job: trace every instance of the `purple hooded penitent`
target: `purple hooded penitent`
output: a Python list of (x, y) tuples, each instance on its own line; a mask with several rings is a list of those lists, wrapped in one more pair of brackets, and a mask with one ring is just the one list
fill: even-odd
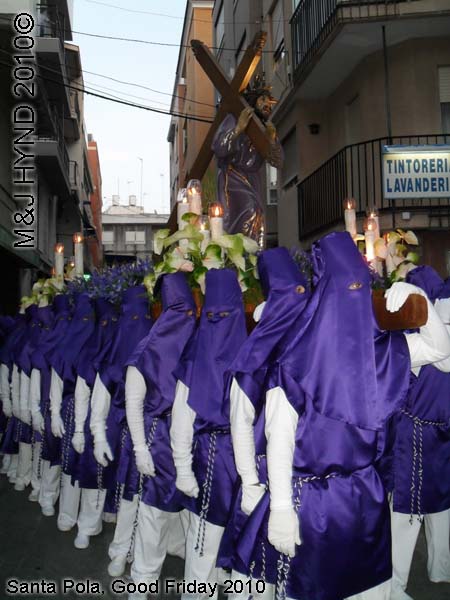
[[(404, 513), (424, 514), (444, 511), (450, 508), (450, 374), (442, 371), (431, 364), (421, 367), (418, 376), (412, 375), (412, 382), (405, 409), (399, 412), (394, 422), (395, 437), (393, 471), (394, 511)], [(450, 298), (448, 286), (431, 267), (421, 266), (408, 273), (407, 281), (425, 291), (431, 301)]]
[(199, 515), (201, 519), (222, 526), (226, 524), (231, 506), (234, 487), (237, 477), (231, 440), (229, 417), (229, 392), (226, 385), (226, 372), (247, 337), (242, 295), (235, 272), (228, 269), (217, 270), (213, 269), (206, 273), (206, 293), (199, 326), (195, 336), (187, 349), (185, 357), (178, 372), (180, 380), (189, 388), (188, 405), (195, 411), (193, 457), (192, 467), (201, 491), (198, 498), (186, 498), (185, 503), (188, 509)]
[(148, 335), (143, 339), (126, 365), (136, 367), (145, 379), (147, 391), (144, 403), (144, 423), (146, 439), (155, 464), (156, 476), (144, 478), (142, 494), (142, 501), (146, 504), (168, 512), (176, 512), (182, 509), (182, 494), (175, 487), (176, 473), (170, 443), (171, 411), (175, 396), (176, 380), (174, 373), (184, 349), (193, 334), (196, 324), (195, 305), (185, 274), (179, 273), (164, 275), (161, 284), (162, 307), (163, 311)]
[(299, 517), (302, 541), (285, 572), (277, 568), (281, 557), (267, 541), (267, 524), (269, 513), (269, 494), (260, 501), (242, 531), (236, 550), (236, 566), (258, 579), (263, 571), (267, 582), (286, 585), (286, 595), (295, 599), (339, 600), (376, 586), (391, 577), (391, 557), (389, 509), (385, 489), (374, 465), (379, 452), (379, 437), (389, 416), (402, 404), (408, 389), (410, 364), (406, 340), (401, 333), (380, 332), (373, 317), (369, 271), (348, 233), (332, 233), (316, 243), (313, 249), (317, 285), (308, 306), (294, 325), (296, 332), (274, 366), (271, 385), (281, 387), (298, 416), (293, 465), (292, 500)]

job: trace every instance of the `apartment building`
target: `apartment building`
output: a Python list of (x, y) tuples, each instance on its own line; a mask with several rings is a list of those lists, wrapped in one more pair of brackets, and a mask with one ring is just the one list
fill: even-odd
[[(64, 242), (67, 260), (73, 255), (72, 235), (92, 225), (87, 203), (93, 187), (87, 159), (87, 146), (84, 128), (81, 63), (79, 49), (72, 42), (71, 24), (73, 17), (73, 0), (36, 1), (28, 0), (1, 0), (0, 5), (0, 154), (0, 266), (8, 284), (0, 309), (10, 312), (14, 310), (21, 295), (29, 293), (32, 283), (38, 276), (50, 274), (53, 266), (53, 249), (56, 242)], [(33, 242), (16, 248), (14, 230), (27, 208), (19, 197), (28, 193), (34, 200), (34, 222), (31, 226)], [(32, 67), (33, 77), (28, 83), (29, 94), (23, 86), (20, 97), (13, 96), (14, 84), (26, 73), (14, 71), (17, 62), (13, 57), (20, 53), (32, 55), (26, 62)], [(17, 163), (18, 132), (14, 130), (14, 115), (19, 106), (23, 106), (17, 120), (25, 121), (28, 114), (30, 131), (24, 139), (21, 150), (33, 156), (27, 162)], [(29, 37), (33, 39), (33, 46), (26, 51), (24, 38), (27, 30), (27, 17), (15, 22), (15, 16), (22, 12), (31, 15), (28, 25), (33, 24)], [(13, 169), (16, 164), (29, 165), (28, 178), (33, 184), (22, 184), (17, 176), (24, 178), (23, 172)], [(91, 266), (88, 259), (85, 267)]]
[[(208, 120), (212, 120), (215, 114), (215, 95), (213, 86), (196, 60), (190, 47), (191, 40), (198, 39), (204, 42), (208, 46), (212, 46), (213, 41), (212, 20), (212, 11), (214, 2), (209, 0), (189, 0), (187, 1), (176, 72), (171, 107), (171, 111), (177, 114), (188, 114)], [(201, 121), (189, 120), (181, 116), (172, 116), (167, 139), (170, 144), (170, 187), (171, 209), (173, 208), (177, 198), (178, 188), (186, 186), (187, 179), (209, 128), (209, 124)], [(203, 177), (204, 196), (211, 201), (215, 193), (215, 182), (216, 176), (213, 163)]]

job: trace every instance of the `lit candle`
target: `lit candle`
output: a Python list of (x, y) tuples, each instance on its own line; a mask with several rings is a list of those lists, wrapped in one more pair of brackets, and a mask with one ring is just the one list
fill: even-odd
[(190, 208), (190, 212), (200, 215), (202, 214), (202, 190), (201, 181), (193, 179), (188, 182), (187, 191), (187, 196)]
[(218, 238), (224, 234), (223, 225), (223, 209), (221, 204), (217, 203), (211, 203), (209, 210), (209, 217), (211, 237), (212, 241), (214, 241)]
[(56, 276), (63, 277), (64, 273), (64, 245), (61, 243), (56, 243), (54, 249), (54, 267)]
[(75, 276), (83, 276), (84, 272), (83, 244), (83, 235), (80, 233), (75, 233), (73, 236), (74, 248), (75, 270)]
[(356, 203), (353, 198), (349, 198), (344, 201), (344, 209), (345, 227), (347, 232), (349, 232), (352, 237), (355, 237), (357, 233), (356, 222), (356, 210), (355, 212)]
[(211, 233), (210, 231), (207, 227), (208, 222), (208, 218), (206, 216), (202, 216), (201, 218), (200, 216), (200, 233), (202, 234), (205, 245), (210, 241), (211, 237)]
[(375, 233), (375, 237), (377, 240), (380, 236), (379, 219), (378, 212), (376, 207), (371, 207), (367, 212), (367, 218), (371, 218), (375, 221), (376, 225)]
[(190, 212), (190, 207), (188, 202), (186, 188), (180, 190), (178, 194), (177, 205), (177, 219), (178, 229), (180, 230), (184, 229), (187, 223), (181, 218), (187, 213)]
[(366, 221), (364, 227), (364, 232), (366, 252), (366, 257), (368, 262), (372, 262), (375, 258), (374, 243), (376, 239), (376, 230), (377, 224), (373, 218), (369, 217)]

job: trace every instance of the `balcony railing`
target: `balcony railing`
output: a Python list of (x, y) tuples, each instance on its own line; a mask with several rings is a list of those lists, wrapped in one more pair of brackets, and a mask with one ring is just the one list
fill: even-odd
[(446, 206), (450, 211), (450, 197), (428, 199), (388, 200), (383, 197), (383, 175), (382, 154), (384, 145), (413, 145), (450, 144), (450, 134), (435, 135), (407, 136), (375, 139), (358, 144), (346, 146), (305, 179), (298, 184), (299, 239), (303, 239), (316, 234), (343, 219), (343, 201), (350, 196), (357, 201), (357, 213), (364, 214), (367, 208), (375, 206), (381, 211), (396, 209), (414, 211), (426, 208), (433, 209)]
[(370, 17), (381, 18), (395, 13), (396, 5), (409, 0), (301, 0), (290, 21), (291, 27), (294, 72), (306, 65), (331, 33), (341, 18), (350, 19), (366, 18)]

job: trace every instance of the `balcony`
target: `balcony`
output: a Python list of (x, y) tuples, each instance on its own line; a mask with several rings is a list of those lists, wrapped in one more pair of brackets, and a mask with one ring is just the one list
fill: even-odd
[(364, 215), (367, 208), (376, 206), (381, 214), (390, 212), (395, 213), (403, 211), (428, 213), (430, 220), (436, 219), (438, 227), (442, 217), (450, 218), (450, 197), (428, 199), (422, 198), (403, 200), (388, 200), (383, 197), (383, 182), (382, 159), (383, 147), (387, 145), (413, 145), (450, 144), (450, 134), (439, 134), (375, 139), (358, 144), (346, 146), (305, 179), (297, 185), (300, 240), (317, 236), (337, 223), (343, 221), (343, 200), (349, 197), (356, 198), (358, 215)]
[(39, 164), (45, 177), (50, 181), (54, 182), (58, 194), (62, 196), (67, 196), (71, 190), (71, 184), (69, 174), (70, 162), (62, 130), (59, 124), (59, 118), (54, 108), (50, 105), (48, 114), (51, 127), (39, 129), (36, 137), (35, 150), (38, 164)]
[(44, 79), (40, 80), (41, 84), (47, 87), (50, 97), (64, 100), (66, 112), (70, 112), (69, 95), (68, 91), (65, 87), (68, 81), (65, 60), (65, 54), (64, 39), (71, 36), (70, 25), (65, 26), (66, 20), (61, 12), (54, 6), (38, 6), (37, 11), (36, 42), (36, 55), (38, 63), (41, 67), (41, 73)]
[(450, 29), (450, 3), (445, 0), (430, 2), (422, 0), (301, 0), (290, 21), (292, 44), (292, 61), (294, 85), (297, 89), (299, 98), (315, 98), (326, 97), (346, 78), (363, 58), (383, 48), (381, 26), (386, 25), (387, 46), (393, 46), (411, 38), (447, 37)]
[(78, 92), (74, 90), (69, 90), (70, 106), (70, 111), (66, 117), (65, 115), (64, 126), (64, 131), (66, 139), (75, 140), (79, 140), (81, 133), (81, 114), (78, 95)]

